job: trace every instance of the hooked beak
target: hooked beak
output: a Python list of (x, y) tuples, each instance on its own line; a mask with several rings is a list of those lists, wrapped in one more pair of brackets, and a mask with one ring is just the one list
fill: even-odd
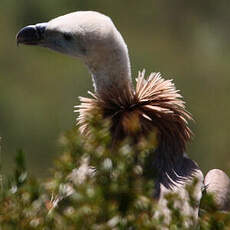
[(17, 45), (21, 44), (28, 45), (41, 45), (44, 40), (44, 35), (47, 25), (47, 23), (41, 23), (34, 25), (30, 25), (23, 28), (19, 31), (16, 37), (17, 43)]

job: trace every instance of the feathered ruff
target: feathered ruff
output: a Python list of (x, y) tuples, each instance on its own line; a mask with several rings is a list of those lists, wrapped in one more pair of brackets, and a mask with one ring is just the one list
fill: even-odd
[(157, 131), (158, 148), (165, 152), (168, 152), (181, 155), (185, 151), (186, 143), (191, 139), (191, 132), (187, 125), (187, 120), (192, 119), (190, 115), (185, 109), (184, 101), (172, 82), (172, 80), (166, 80), (161, 77), (160, 73), (151, 73), (149, 77), (145, 80), (145, 71), (140, 72), (136, 81), (136, 86), (135, 90), (128, 86), (121, 92), (118, 92), (115, 87), (111, 87), (109, 91), (105, 91), (104, 93), (99, 95), (88, 92), (93, 97), (91, 98), (80, 97), (81, 104), (77, 106), (75, 111), (80, 113), (80, 114), (77, 120), (82, 134), (88, 135), (90, 131), (89, 124), (89, 115), (99, 111), (103, 118), (107, 118), (111, 119), (111, 127), (110, 129), (112, 137), (115, 142), (119, 141), (128, 136), (137, 141), (148, 136), (152, 131)]

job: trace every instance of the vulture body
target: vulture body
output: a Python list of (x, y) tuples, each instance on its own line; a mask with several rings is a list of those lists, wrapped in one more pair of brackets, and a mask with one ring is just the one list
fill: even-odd
[(136, 80), (136, 88), (132, 86), (130, 63), (127, 47), (121, 35), (114, 25), (110, 18), (97, 12), (89, 11), (79, 11), (56, 18), (46, 23), (41, 23), (25, 27), (19, 31), (17, 38), (17, 42), (27, 45), (37, 45), (49, 48), (56, 51), (79, 58), (86, 64), (92, 76), (95, 92), (91, 94), (90, 98), (80, 98), (81, 102), (77, 109), (80, 114), (78, 121), (81, 130), (83, 134), (87, 135), (90, 131), (87, 120), (87, 114), (96, 111), (100, 112), (103, 118), (107, 118), (111, 119), (111, 126), (110, 130), (114, 143), (119, 141), (128, 136), (132, 137), (136, 142), (143, 138), (147, 138), (152, 131), (157, 132), (157, 146), (155, 146), (148, 165), (148, 176), (152, 176), (150, 171), (157, 171), (157, 178), (155, 179), (156, 189), (154, 196), (158, 200), (159, 206), (166, 215), (169, 212), (164, 195), (170, 192), (178, 192), (183, 200), (188, 201), (188, 194), (185, 187), (193, 182), (193, 178), (197, 178), (194, 196), (198, 206), (193, 210), (187, 201), (180, 206), (183, 213), (190, 216), (198, 217), (198, 209), (203, 187), (203, 175), (197, 164), (186, 156), (185, 151), (187, 142), (191, 139), (191, 132), (187, 125), (187, 121), (191, 119), (190, 115), (185, 109), (184, 103), (180, 95), (171, 80), (166, 80), (161, 77), (159, 73), (152, 73), (146, 79), (144, 71), (140, 72)]

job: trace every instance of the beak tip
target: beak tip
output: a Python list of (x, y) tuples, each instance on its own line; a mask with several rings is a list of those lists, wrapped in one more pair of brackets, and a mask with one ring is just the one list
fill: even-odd
[(32, 25), (27, 26), (23, 28), (18, 32), (16, 36), (16, 41), (18, 47), (20, 44), (29, 45), (39, 45), (40, 43), (43, 39), (45, 28), (45, 23), (42, 24)]
[(19, 31), (16, 36), (16, 44), (18, 48), (20, 44), (21, 43), (20, 40), (19, 35)]

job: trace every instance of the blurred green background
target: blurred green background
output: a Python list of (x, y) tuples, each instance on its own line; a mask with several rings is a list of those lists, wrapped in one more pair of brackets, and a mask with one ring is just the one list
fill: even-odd
[(229, 148), (230, 138), (230, 68), (229, 64), (230, 56), (230, 2), (209, 0), (197, 1), (148, 0), (144, 1), (132, 0), (54, 0), (19, 0), (1, 0), (0, 7), (0, 133), (2, 139), (1, 159), (4, 170), (9, 172), (12, 168), (12, 161), (17, 149), (23, 148), (27, 155), (28, 168), (31, 172), (40, 176), (48, 175), (54, 156), (61, 152), (58, 140), (61, 134), (75, 125), (76, 114), (73, 113), (73, 106), (79, 103), (78, 95), (87, 96), (87, 90), (92, 90), (91, 78), (85, 66), (80, 61), (42, 48), (34, 47), (16, 46), (15, 36), (19, 29), (26, 25), (46, 21), (60, 15), (79, 10), (95, 10), (109, 15), (119, 29), (128, 44), (132, 67), (133, 79), (137, 76), (138, 70), (146, 69), (147, 73), (154, 71), (160, 71), (167, 78), (173, 78), (177, 86), (186, 100), (188, 110), (192, 113), (195, 119), (195, 123), (191, 125), (195, 135), (192, 143), (188, 149), (189, 156), (198, 162), (204, 172), (212, 168), (222, 168), (229, 174), (230, 162), (230, 152)]

